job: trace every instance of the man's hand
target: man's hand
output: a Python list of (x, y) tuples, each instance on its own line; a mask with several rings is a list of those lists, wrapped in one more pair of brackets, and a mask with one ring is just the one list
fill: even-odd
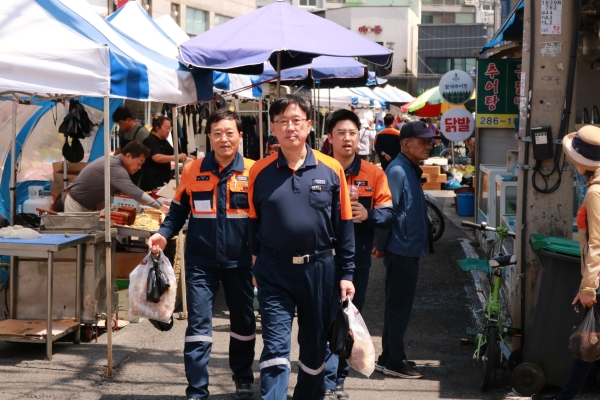
[(368, 218), (368, 212), (367, 210), (360, 202), (356, 201), (352, 201), (351, 204), (352, 211), (353, 221), (357, 222), (361, 222), (367, 220)]
[(184, 162), (186, 160), (187, 156), (185, 153), (180, 153), (178, 156), (179, 163), (180, 162)]
[(385, 254), (385, 252), (381, 252), (376, 250), (376, 247), (373, 247), (371, 254), (377, 259), (384, 258)]
[(596, 299), (596, 295), (587, 295), (580, 292), (579, 292), (575, 298), (572, 303), (572, 305), (574, 305), (579, 301), (581, 302), (583, 306), (587, 308), (591, 308), (597, 301)]
[(164, 213), (167, 214), (169, 213), (170, 208), (167, 206), (163, 204), (160, 208), (159, 210)]
[(387, 161), (391, 161), (391, 156), (387, 154), (384, 155), (384, 156)]
[(341, 280), (340, 282), (341, 300), (345, 301), (348, 296), (352, 301), (355, 291), (355, 289), (352, 281), (345, 280)]
[(160, 249), (160, 250), (164, 250), (167, 244), (167, 239), (159, 233), (155, 233), (155, 234), (151, 236), (148, 240), (148, 246), (151, 251), (156, 252)]

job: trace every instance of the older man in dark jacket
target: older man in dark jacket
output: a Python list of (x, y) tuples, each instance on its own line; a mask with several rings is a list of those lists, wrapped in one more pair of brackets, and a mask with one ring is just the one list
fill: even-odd
[(428, 228), (427, 207), (421, 184), (422, 171), (418, 165), (420, 160), (428, 159), (432, 138), (437, 137), (429, 130), (424, 122), (416, 121), (403, 125), (400, 134), (401, 152), (388, 166), (386, 173), (392, 197), (395, 216), (391, 230), (377, 232), (376, 258), (385, 255), (386, 279), (385, 283), (386, 299), (382, 342), (383, 350), (376, 363), (376, 370), (390, 376), (411, 379), (421, 378), (422, 375), (407, 358), (404, 347), (404, 338), (411, 312), (417, 283), (419, 261), (425, 254), (425, 249), (428, 238)]

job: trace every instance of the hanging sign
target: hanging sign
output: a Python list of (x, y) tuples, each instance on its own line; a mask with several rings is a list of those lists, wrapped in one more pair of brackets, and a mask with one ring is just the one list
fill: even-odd
[(548, 35), (561, 35), (562, 13), (562, 6), (563, 0), (541, 0), (541, 18), (540, 33)]
[(463, 108), (452, 108), (445, 112), (442, 117), (440, 123), (441, 132), (449, 141), (462, 141), (468, 139), (473, 134), (475, 127), (475, 121), (471, 113), (467, 110)]
[(474, 84), (473, 79), (467, 72), (460, 70), (454, 70), (445, 74), (441, 79), (439, 85), (439, 90), (442, 97), (448, 102), (452, 104), (465, 104), (471, 97), (474, 90)]
[(476, 126), (488, 128), (514, 128), (515, 124), (515, 119), (518, 118), (521, 94), (521, 90), (524, 79), (524, 74), (521, 69), (522, 64), (520, 60), (487, 60), (478, 60), (477, 75)]

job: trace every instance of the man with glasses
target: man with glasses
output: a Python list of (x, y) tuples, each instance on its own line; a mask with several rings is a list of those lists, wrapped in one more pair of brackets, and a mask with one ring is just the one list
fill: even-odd
[(422, 374), (415, 368), (415, 363), (407, 360), (404, 345), (404, 338), (411, 312), (417, 283), (419, 261), (425, 254), (425, 249), (428, 238), (429, 224), (427, 214), (427, 207), (421, 184), (422, 171), (418, 165), (420, 161), (428, 158), (431, 147), (431, 141), (435, 136), (422, 121), (413, 121), (402, 126), (400, 134), (401, 153), (390, 163), (386, 170), (395, 214), (391, 229), (376, 231), (376, 258), (384, 257), (384, 264), (386, 268), (384, 325), (382, 339), (383, 350), (377, 361), (375, 370), (389, 376), (410, 379), (422, 378)]
[(164, 249), (168, 239), (178, 233), (189, 217), (185, 259), (187, 291), (188, 325), (185, 339), (184, 360), (188, 385), (186, 392), (188, 399), (208, 399), (208, 366), (212, 345), (212, 321), (213, 303), (221, 281), (225, 294), (225, 298), (230, 314), (229, 362), (236, 388), (235, 400), (253, 399), (252, 384), (253, 380), (252, 365), (254, 357), (255, 335), (255, 318), (253, 306), (252, 261), (248, 240), (247, 221), (249, 211), (248, 194), (248, 173), (254, 161), (242, 157), (238, 151), (242, 133), (242, 124), (239, 114), (223, 108), (210, 115), (207, 121), (206, 130), (212, 149), (205, 157), (188, 163), (185, 167), (169, 213), (157, 233), (149, 239), (149, 246)]
[(297, 307), (299, 329), (298, 342), (300, 346), (298, 380), (292, 398), (298, 400), (318, 400), (324, 397), (324, 373), (327, 336), (330, 324), (330, 305), (334, 296), (340, 296), (343, 301), (354, 294), (353, 277), (354, 236), (351, 205), (343, 169), (336, 160), (311, 149), (306, 143), (311, 124), (308, 103), (298, 96), (287, 95), (272, 103), (269, 112), (272, 132), (280, 143), (279, 154), (256, 162), (250, 172), (250, 246), (255, 259), (254, 276), (258, 291), (264, 347), (260, 358), (261, 394), (263, 400), (286, 400), (289, 377), (292, 322)]

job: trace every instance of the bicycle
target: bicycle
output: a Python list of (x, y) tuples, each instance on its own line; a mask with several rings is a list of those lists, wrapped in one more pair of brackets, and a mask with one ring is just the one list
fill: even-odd
[[(506, 369), (509, 365), (509, 359), (504, 354), (502, 350), (505, 338), (511, 336), (522, 336), (519, 329), (503, 325), (501, 317), (501, 304), (499, 296), (502, 276), (504, 268), (517, 264), (517, 256), (513, 254), (505, 255), (501, 252), (504, 239), (508, 236), (515, 238), (516, 234), (504, 227), (489, 228), (486, 223), (478, 224), (462, 220), (462, 226), (473, 228), (483, 231), (489, 231), (496, 232), (498, 239), (488, 253), (488, 260), (470, 258), (459, 260), (460, 268), (466, 271), (475, 270), (485, 272), (492, 275), (490, 291), (487, 301), (483, 308), (483, 313), (479, 327), (468, 331), (470, 335), (475, 335), (474, 343), (476, 348), (473, 358), (477, 361), (483, 362), (483, 376), (481, 386), (482, 392), (487, 390), (498, 369), (502, 368)], [(497, 246), (498, 250), (494, 256), (490, 256)], [(469, 340), (462, 338), (463, 343)]]

